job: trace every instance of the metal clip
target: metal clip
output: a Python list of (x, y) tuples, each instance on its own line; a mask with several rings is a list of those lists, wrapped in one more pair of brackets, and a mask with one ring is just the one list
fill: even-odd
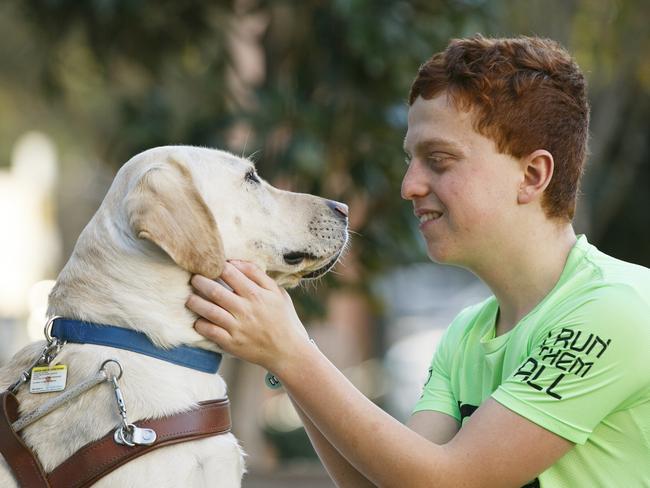
[(126, 407), (122, 393), (117, 382), (118, 377), (112, 376), (111, 381), (113, 385), (116, 400), (121, 420), (121, 424), (116, 430), (114, 434), (114, 441), (119, 444), (132, 447), (138, 445), (149, 445), (154, 443), (157, 437), (156, 433), (153, 429), (140, 428), (128, 422)]
[(151, 429), (141, 428), (138, 427), (133, 424), (129, 424), (127, 427), (121, 426), (114, 432), (114, 441), (119, 444), (132, 447), (138, 445), (151, 445), (156, 441), (157, 435), (155, 431)]
[(28, 369), (21, 372), (19, 379), (17, 380), (8, 387), (8, 391), (10, 391), (13, 395), (17, 392), (19, 388), (29, 380), (31, 376), (31, 369), (36, 366), (36, 363)]
[(39, 366), (49, 365), (58, 354), (65, 343), (56, 338), (48, 337), (48, 343), (42, 351), (39, 357), (26, 369), (21, 372), (19, 379), (9, 386), (8, 389), (10, 392), (15, 394), (20, 387), (28, 381), (29, 381), (31, 377), (32, 369)]
[(115, 396), (119, 412), (122, 419), (122, 427), (128, 428), (129, 424), (128, 422), (126, 408), (123, 396), (120, 388), (117, 382), (117, 378), (113, 375), (110, 380), (112, 382)]
[(58, 355), (62, 348), (66, 343), (65, 341), (61, 341), (57, 338), (53, 338), (51, 342), (47, 345), (42, 354), (40, 359), (41, 361), (40, 365), (49, 365), (54, 359)]

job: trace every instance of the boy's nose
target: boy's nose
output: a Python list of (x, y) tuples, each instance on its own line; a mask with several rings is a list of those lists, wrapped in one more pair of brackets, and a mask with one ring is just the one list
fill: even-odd
[(415, 161), (412, 161), (409, 166), (403, 178), (401, 188), (401, 195), (403, 199), (410, 200), (425, 196), (429, 193), (429, 185), (425, 174), (420, 169)]

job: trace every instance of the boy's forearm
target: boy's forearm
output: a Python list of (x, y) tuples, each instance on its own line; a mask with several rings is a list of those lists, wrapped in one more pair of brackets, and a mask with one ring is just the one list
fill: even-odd
[(390, 416), (358, 391), (342, 373), (317, 349), (307, 345), (303, 345), (283, 362), (276, 363), (272, 368), (288, 393), (322, 435), (345, 460), (369, 481), (381, 486), (450, 486), (448, 474), (452, 468), (447, 450), (429, 441)]
[(331, 478), (339, 488), (370, 488), (376, 486), (366, 478), (357, 470), (334, 448), (313, 423), (290, 395), (289, 397), (293, 404), (303, 423), (304, 427), (315, 450)]

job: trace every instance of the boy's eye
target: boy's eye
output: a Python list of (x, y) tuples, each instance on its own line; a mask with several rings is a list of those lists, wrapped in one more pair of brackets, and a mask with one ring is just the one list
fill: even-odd
[(406, 153), (404, 161), (407, 166), (409, 166), (411, 163), (412, 157)]
[(252, 182), (255, 183), (260, 183), (260, 181), (254, 170), (251, 170), (247, 172), (245, 176), (246, 181)]
[(436, 153), (433, 153), (429, 154), (428, 159), (432, 161), (442, 161), (449, 158), (449, 155), (444, 153), (434, 152)]
[(428, 162), (433, 165), (440, 166), (447, 162), (448, 160), (452, 159), (452, 156), (442, 153), (433, 153), (428, 156), (427, 159)]

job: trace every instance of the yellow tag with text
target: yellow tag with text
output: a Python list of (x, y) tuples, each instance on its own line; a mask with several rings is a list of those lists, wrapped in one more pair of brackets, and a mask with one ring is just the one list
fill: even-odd
[(34, 367), (31, 372), (30, 393), (44, 393), (61, 391), (65, 389), (67, 377), (67, 365), (57, 365), (51, 367), (47, 366), (41, 367)]

